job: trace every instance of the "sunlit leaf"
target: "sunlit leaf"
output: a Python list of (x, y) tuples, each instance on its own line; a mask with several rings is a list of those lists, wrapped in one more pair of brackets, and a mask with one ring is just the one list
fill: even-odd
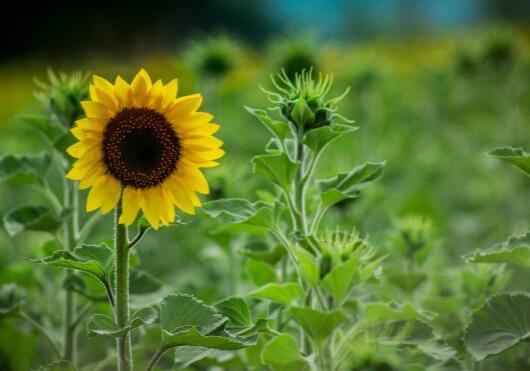
[(325, 126), (307, 131), (305, 135), (303, 140), (304, 144), (310, 148), (314, 153), (318, 153), (322, 151), (325, 147), (344, 135), (355, 131), (359, 128), (347, 125), (336, 124), (331, 126)]
[(292, 181), (296, 173), (298, 166), (290, 160), (286, 154), (281, 152), (277, 153), (255, 156), (252, 160), (254, 172), (262, 175), (277, 185), (284, 189), (289, 189)]
[(248, 112), (254, 116), (277, 138), (281, 141), (285, 139), (289, 134), (290, 130), (288, 125), (286, 122), (272, 119), (265, 110), (255, 109), (245, 106), (245, 108)]
[(483, 306), (474, 313), (470, 325), (466, 328), (463, 340), (470, 354), (477, 360), (481, 360), (489, 356), (500, 353), (512, 347), (521, 342), (530, 339), (530, 295), (523, 293), (504, 293), (489, 298)]
[(282, 334), (275, 337), (265, 344), (261, 353), (261, 362), (272, 367), (274, 370), (293, 370), (291, 371), (300, 370), (305, 370), (309, 369), (307, 363), (298, 348), (296, 340), (292, 335), (286, 334)]
[(268, 231), (274, 223), (274, 215), (272, 206), (259, 201), (253, 203), (244, 199), (223, 199), (205, 203), (204, 210), (209, 216), (216, 219), (222, 226), (215, 231), (220, 232), (237, 232), (260, 233), (264, 233)]
[(302, 278), (312, 285), (316, 285), (320, 279), (320, 268), (318, 263), (315, 257), (310, 253), (306, 250), (301, 247), (295, 246), (293, 249), (293, 254), (297, 261), (299, 271)]
[(333, 298), (334, 302), (338, 305), (343, 301), (350, 290), (356, 285), (362, 281), (358, 269), (359, 261), (355, 256), (346, 261), (336, 265), (331, 270), (323, 279), (321, 284), (324, 290)]

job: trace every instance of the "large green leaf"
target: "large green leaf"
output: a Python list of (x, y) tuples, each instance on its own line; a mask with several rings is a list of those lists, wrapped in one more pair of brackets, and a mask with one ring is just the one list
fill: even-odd
[(472, 321), (466, 329), (463, 339), (466, 346), (470, 354), (477, 360), (481, 360), (489, 356), (500, 353), (514, 346), (519, 343), (530, 339), (530, 295), (523, 293), (504, 293), (489, 298), (484, 305), (473, 314)]
[(316, 285), (320, 279), (320, 269), (319, 264), (314, 256), (302, 247), (294, 246), (293, 249), (293, 253), (297, 261), (299, 271), (302, 278), (312, 285)]
[(309, 368), (307, 363), (298, 348), (296, 340), (292, 335), (286, 334), (282, 334), (275, 337), (265, 344), (261, 353), (261, 362), (272, 367), (274, 370), (291, 371), (309, 370)]
[(253, 203), (244, 199), (223, 199), (205, 203), (204, 210), (209, 216), (219, 221), (222, 226), (217, 229), (216, 232), (237, 232), (260, 233), (266, 233), (274, 224), (274, 211), (272, 205), (267, 204), (260, 201)]
[(247, 327), (252, 326), (251, 314), (247, 302), (241, 297), (230, 297), (216, 303), (214, 306), (220, 313), (229, 319), (229, 325), (236, 326), (240, 326)]
[(61, 227), (62, 223), (61, 218), (55, 216), (47, 207), (41, 206), (22, 206), (9, 211), (3, 216), (2, 220), (4, 229), (11, 238), (24, 231), (43, 231), (53, 233), (57, 231)]
[(318, 153), (322, 151), (328, 145), (332, 143), (332, 142), (346, 134), (356, 131), (359, 128), (347, 125), (336, 124), (331, 126), (325, 126), (307, 131), (303, 139), (304, 144), (311, 149), (314, 153)]
[[(48, 116), (42, 115), (23, 115), (18, 118), (27, 123), (31, 125), (43, 134), (49, 144), (54, 144), (67, 133), (67, 131), (64, 126), (53, 120)], [(69, 132), (68, 134), (73, 137)]]
[(262, 299), (270, 300), (270, 301), (285, 305), (289, 305), (294, 301), (302, 297), (303, 292), (300, 286), (297, 283), (292, 282), (288, 283), (270, 283), (257, 289), (247, 294), (251, 297)]
[(283, 121), (273, 120), (268, 114), (265, 110), (255, 109), (245, 106), (245, 109), (251, 114), (257, 118), (266, 128), (270, 130), (273, 135), (281, 141), (282, 141), (289, 135), (290, 129), (287, 123)]
[(470, 263), (507, 263), (526, 267), (530, 267), (530, 232), (524, 235), (518, 236), (513, 236), (503, 242), (485, 250), (479, 250), (465, 257), (466, 261)]
[(43, 178), (50, 166), (51, 162), (51, 158), (49, 154), (43, 152), (43, 153), (27, 155), (7, 155), (0, 158), (0, 182), (4, 181), (15, 184), (28, 184), (39, 183)]
[(320, 195), (324, 206), (330, 206), (345, 199), (357, 198), (359, 196), (361, 189), (367, 186), (382, 177), (385, 163), (381, 162), (379, 163), (367, 163), (356, 167), (349, 172), (341, 173), (332, 178), (321, 180), (317, 182), (320, 191)]
[(500, 147), (490, 152), (490, 155), (510, 163), (521, 170), (521, 171), (530, 176), (530, 154), (525, 152), (522, 148)]
[(259, 261), (252, 259), (248, 259), (245, 263), (244, 270), (247, 276), (249, 276), (253, 283), (259, 286), (264, 285), (268, 283), (275, 282), (277, 279), (275, 270), (273, 266), (269, 264)]
[(110, 275), (112, 270), (113, 252), (106, 244), (92, 245), (83, 245), (77, 248), (72, 252), (61, 250), (55, 251), (51, 256), (38, 260), (33, 261), (51, 266), (69, 269), (73, 269), (93, 275), (105, 284), (108, 284)]
[(286, 190), (290, 188), (291, 183), (296, 173), (298, 166), (290, 160), (286, 154), (282, 152), (277, 152), (277, 153), (255, 156), (252, 160), (254, 172), (264, 176), (277, 185)]
[(419, 309), (408, 303), (398, 304), (391, 302), (373, 302), (363, 305), (364, 323), (367, 324), (372, 324), (384, 322), (390, 322), (408, 320), (421, 319), (425, 320), (432, 319), (434, 313)]
[(319, 342), (325, 340), (335, 332), (339, 326), (347, 320), (347, 317), (345, 313), (339, 310), (323, 311), (305, 307), (293, 307), (288, 311), (294, 319), (315, 342)]

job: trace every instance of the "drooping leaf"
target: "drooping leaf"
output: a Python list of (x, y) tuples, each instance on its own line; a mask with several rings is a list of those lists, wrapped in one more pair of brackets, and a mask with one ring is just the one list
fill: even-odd
[(530, 154), (526, 152), (521, 148), (501, 147), (496, 149), (489, 153), (492, 156), (500, 159), (510, 163), (519, 169), (526, 174), (530, 176)]
[(282, 334), (275, 337), (265, 344), (261, 353), (261, 362), (272, 367), (274, 370), (290, 370), (294, 371), (297, 370), (305, 370), (309, 369), (307, 363), (298, 348), (296, 340), (292, 335), (286, 334)]
[(372, 324), (384, 322), (390, 322), (406, 320), (423, 319), (432, 319), (433, 315), (431, 312), (419, 309), (408, 303), (401, 304), (382, 302), (371, 302), (373, 303), (368, 303), (363, 306), (364, 323), (368, 324)]
[(530, 339), (530, 295), (523, 293), (504, 293), (489, 298), (484, 305), (473, 314), (472, 321), (466, 329), (464, 335), (463, 340), (469, 353), (477, 360), (481, 360), (489, 356), (500, 353), (512, 347), (521, 342)]
[(81, 259), (88, 260), (95, 260), (108, 272), (112, 269), (113, 265), (114, 257), (114, 252), (109, 246), (104, 243), (100, 244), (84, 244), (74, 250), (74, 254)]
[(359, 128), (347, 125), (336, 124), (331, 126), (325, 126), (307, 131), (304, 137), (303, 141), (305, 145), (311, 149), (314, 153), (318, 153), (325, 149), (329, 144), (346, 134), (356, 131)]
[(277, 153), (255, 156), (252, 161), (254, 172), (262, 175), (283, 189), (289, 189), (292, 181), (296, 173), (298, 166), (290, 160), (286, 154), (282, 152)]
[(251, 114), (257, 118), (275, 137), (281, 141), (285, 139), (289, 134), (290, 130), (288, 125), (286, 122), (272, 119), (265, 110), (255, 109), (245, 106), (245, 109)]
[(273, 207), (260, 201), (253, 203), (244, 199), (223, 199), (209, 202), (204, 204), (204, 211), (211, 217), (219, 221), (222, 226), (217, 229), (216, 232), (232, 232), (264, 233), (269, 230), (274, 223)]
[(6, 284), (0, 286), (0, 318), (7, 317), (16, 314), (25, 302), (26, 298), (20, 290), (15, 284)]
[(255, 290), (249, 293), (248, 295), (255, 298), (262, 299), (270, 300), (270, 301), (285, 305), (289, 305), (294, 301), (302, 297), (303, 292), (299, 285), (293, 282), (287, 283), (270, 283)]
[(503, 242), (485, 250), (479, 250), (465, 257), (466, 261), (470, 263), (507, 263), (526, 267), (530, 267), (530, 231), (524, 235), (517, 236), (513, 236)]
[(269, 264), (259, 261), (252, 259), (248, 259), (245, 263), (244, 270), (247, 276), (249, 276), (253, 283), (259, 286), (267, 284), (267, 283), (276, 282), (277, 279), (275, 270), (273, 266)]
[(57, 231), (61, 227), (62, 223), (61, 219), (55, 216), (47, 207), (41, 206), (22, 206), (5, 213), (2, 219), (4, 229), (10, 237), (13, 237), (24, 231), (41, 231), (53, 233)]
[(8, 182), (12, 184), (30, 184), (39, 183), (50, 167), (51, 162), (51, 158), (48, 153), (42, 152), (42, 153), (27, 155), (7, 155), (0, 158), (0, 182)]
[(320, 191), (320, 195), (324, 206), (330, 206), (345, 199), (350, 199), (358, 197), (362, 189), (382, 177), (385, 163), (381, 162), (379, 163), (367, 163), (356, 167), (349, 172), (341, 173), (332, 178), (321, 180), (317, 182)]
[(240, 297), (230, 297), (216, 303), (214, 306), (220, 313), (229, 319), (229, 325), (236, 326), (248, 327), (252, 325), (250, 310), (247, 303), (244, 298)]
[(334, 333), (338, 327), (346, 321), (347, 317), (344, 312), (339, 310), (323, 311), (305, 307), (290, 307), (289, 312), (294, 319), (314, 341), (318, 342), (326, 339)]

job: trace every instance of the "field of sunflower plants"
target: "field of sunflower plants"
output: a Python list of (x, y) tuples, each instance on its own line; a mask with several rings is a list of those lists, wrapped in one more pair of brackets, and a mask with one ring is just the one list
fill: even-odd
[(530, 370), (530, 235), (529, 228), (530, 152), (530, 34), (517, 29), (501, 28), (492, 30), (468, 30), (465, 35), (350, 45), (325, 43), (306, 37), (271, 41), (267, 49), (255, 50), (228, 37), (197, 39), (181, 51), (127, 61), (89, 59), (79, 65), (43, 70), (41, 64), (4, 65), (0, 72), (5, 88), (0, 93), (0, 188), (1, 232), (0, 267), (0, 370), (316, 370), (441, 370)]

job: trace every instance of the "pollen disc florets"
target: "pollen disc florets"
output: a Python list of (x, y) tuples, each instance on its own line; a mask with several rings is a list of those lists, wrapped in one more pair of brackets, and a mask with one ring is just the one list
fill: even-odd
[(171, 125), (162, 114), (147, 108), (125, 108), (114, 116), (108, 124), (103, 137), (103, 147), (104, 161), (110, 173), (124, 184), (139, 188), (148, 188), (162, 183), (176, 168), (179, 158), (180, 147), (179, 140)]

